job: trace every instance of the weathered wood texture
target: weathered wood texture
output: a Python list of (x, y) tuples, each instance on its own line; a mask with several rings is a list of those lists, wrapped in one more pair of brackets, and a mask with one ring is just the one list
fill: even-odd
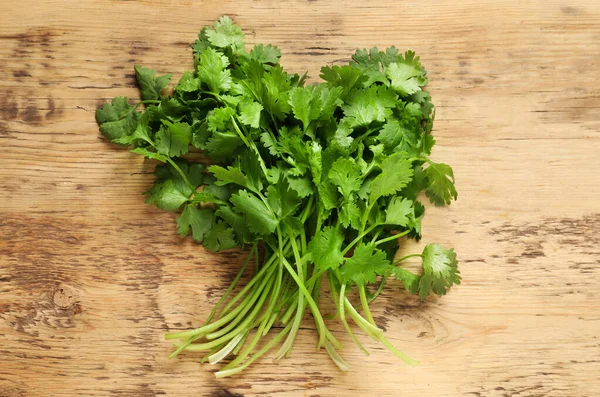
[[(0, 396), (351, 396), (597, 396), (600, 392), (600, 94), (600, 3), (596, 1), (367, 1), (56, 1), (6, 0), (0, 14), (0, 392)], [(116, 95), (136, 96), (132, 65), (137, 62), (178, 76), (192, 65), (188, 45), (201, 27), (227, 12), (246, 30), (249, 42), (270, 42), (282, 48), (284, 65), (294, 71), (307, 71), (316, 82), (320, 65), (346, 62), (355, 47), (390, 46), (415, 49), (430, 72), (430, 90), (437, 106), (435, 158), (454, 165), (460, 198), (452, 207), (427, 210), (424, 242), (437, 241), (457, 248), (465, 283), (443, 298), (420, 303), (392, 285), (374, 307), (375, 315), (393, 342), (422, 363), (416, 368), (408, 368), (380, 346), (366, 342), (373, 354), (366, 358), (343, 336), (352, 372), (341, 374), (324, 353), (314, 353), (315, 333), (307, 321), (291, 359), (273, 363), (268, 357), (236, 379), (219, 380), (190, 353), (168, 361), (171, 346), (161, 338), (165, 331), (200, 324), (240, 263), (240, 254), (214, 255), (176, 237), (172, 215), (142, 204), (142, 194), (152, 179), (150, 164), (101, 140), (94, 119), (95, 108)]]

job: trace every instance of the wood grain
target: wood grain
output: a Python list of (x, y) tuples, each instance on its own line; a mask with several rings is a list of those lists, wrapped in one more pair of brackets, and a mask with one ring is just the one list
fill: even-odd
[[(597, 396), (600, 389), (600, 175), (600, 3), (596, 1), (419, 1), (189, 1), (5, 1), (0, 16), (0, 279), (0, 396), (294, 396), (401, 395), (490, 397), (503, 396)], [(240, 377), (216, 381), (211, 366), (199, 364), (193, 353), (168, 361), (171, 346), (161, 338), (164, 331), (198, 326), (227, 285), (243, 257), (238, 253), (214, 255), (176, 236), (172, 215), (143, 205), (141, 194), (152, 181), (152, 165), (101, 140), (93, 117), (96, 107), (116, 95), (136, 96), (132, 64), (139, 63), (178, 76), (192, 65), (189, 46), (200, 28), (227, 13), (246, 30), (248, 43), (267, 42), (281, 47), (284, 66), (317, 80), (320, 65), (347, 62), (355, 47), (392, 46), (416, 51), (429, 71), (431, 93), (437, 106), (435, 158), (454, 165), (460, 200), (448, 208), (429, 208), (424, 227), (425, 242), (436, 241), (456, 247), (465, 282), (443, 298), (420, 303), (392, 285), (374, 307), (374, 314), (390, 339), (422, 364), (413, 369), (402, 364), (380, 346), (366, 341), (373, 354), (364, 357), (335, 325), (336, 332), (348, 346), (344, 353), (353, 369), (341, 374), (324, 353), (314, 353), (315, 332), (307, 321), (290, 360), (274, 362), (267, 357)]]

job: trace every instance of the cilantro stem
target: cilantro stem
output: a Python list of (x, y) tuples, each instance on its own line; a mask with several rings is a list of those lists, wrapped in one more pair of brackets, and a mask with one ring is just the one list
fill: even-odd
[(341, 285), (339, 295), (339, 300), (336, 292), (336, 288), (334, 282), (333, 276), (330, 275), (329, 279), (330, 279), (331, 290), (334, 295), (334, 299), (340, 318), (344, 327), (354, 342), (359, 348), (362, 351), (368, 356), (370, 354), (358, 339), (350, 327), (347, 321), (343, 302), (345, 298), (345, 293), (346, 285), (345, 283)]
[(407, 364), (412, 367), (416, 367), (419, 363), (417, 360), (413, 359), (398, 349), (381, 334), (379, 341), (386, 347), (395, 355)]
[(367, 299), (366, 294), (365, 287), (366, 286), (362, 285), (358, 287), (361, 304), (367, 320), (372, 324), (375, 326), (377, 326), (372, 316)]
[(162, 102), (158, 100), (141, 100), (143, 101), (139, 101), (132, 109), (131, 112), (135, 111), (140, 105), (145, 104), (159, 104)]
[[(268, 309), (264, 314), (263, 312), (262, 320), (254, 336), (247, 347), (242, 351), (239, 356), (235, 358), (232, 362), (227, 365), (224, 369), (231, 367), (233, 367), (247, 357), (263, 335), (264, 335), (264, 330), (269, 322), (270, 318), (270, 313)], [(278, 296), (279, 292), (271, 293), (270, 298), (274, 303), (277, 296)], [(281, 273), (279, 273), (277, 277), (279, 281), (281, 278)]]
[(350, 151), (351, 152), (355, 151), (359, 143), (367, 137), (374, 132), (376, 132), (382, 129), (382, 127), (377, 127), (373, 128), (367, 129), (367, 131), (358, 137), (353, 141), (351, 146)]
[[(250, 260), (257, 248), (256, 242), (252, 247), (249, 253), (242, 266), (235, 277), (231, 284), (215, 306), (205, 321), (204, 325), (209, 324), (212, 319), (215, 315), (218, 310), (225, 301), (230, 293), (235, 287), (237, 283), (243, 274)], [(176, 350), (171, 354), (171, 357), (175, 357), (177, 355), (182, 351), (190, 344), (197, 340), (200, 336), (190, 338), (185, 342)]]
[(381, 334), (382, 334), (382, 330), (377, 327), (369, 322), (360, 315), (351, 303), (347, 297), (344, 297), (344, 302), (345, 307), (352, 318), (356, 324), (372, 338), (378, 341)]
[(198, 91), (202, 94), (207, 94), (212, 96), (216, 99), (223, 104), (224, 102), (220, 95), (217, 93), (211, 91), (207, 91), (201, 90), (202, 91)]
[(371, 241), (371, 244), (374, 244), (377, 240), (379, 236), (383, 230), (384, 229), (380, 229), (376, 232), (375, 232)]
[(230, 376), (238, 373), (242, 371), (268, 351), (284, 337), (291, 329), (292, 325), (291, 324), (287, 326), (261, 349), (240, 366), (233, 368), (225, 370), (221, 370), (215, 373), (216, 378), (222, 378)]
[[(368, 206), (362, 217), (361, 222), (361, 226), (359, 235), (362, 235), (367, 223), (369, 215), (377, 201), (376, 199), (375, 201), (371, 202)], [(362, 241), (362, 237), (364, 237), (364, 234), (363, 236), (357, 241)]]
[(166, 156), (165, 157), (166, 159), (169, 164), (176, 170), (183, 180), (189, 189), (190, 189), (191, 193), (195, 192), (196, 189), (191, 183), (185, 174), (181, 169), (170, 157)]
[[(271, 286), (274, 281), (274, 277), (267, 277), (266, 283), (262, 284), (263, 289), (259, 290), (260, 296), (253, 310), (236, 329), (218, 338), (202, 344), (192, 344), (187, 346), (185, 350), (194, 351), (203, 351), (218, 345), (229, 340), (245, 330), (248, 325), (252, 323), (259, 311), (262, 309), (264, 302), (270, 291)], [(243, 314), (239, 316), (243, 319)]]
[(274, 253), (267, 261), (260, 270), (246, 285), (226, 306), (223, 310), (223, 312), (227, 312), (235, 303), (238, 300), (248, 292), (256, 282), (258, 282), (265, 272), (269, 270), (277, 257)]
[(382, 343), (395, 355), (410, 366), (416, 366), (418, 362), (400, 351), (387, 340), (383, 334), (382, 330), (373, 325), (363, 318), (354, 308), (347, 298), (346, 298), (344, 302), (351, 316), (358, 326), (372, 338)]
[(225, 301), (233, 289), (234, 289), (245, 270), (250, 261), (250, 260), (254, 253), (257, 249), (257, 245), (258, 244), (254, 243), (250, 251), (241, 268), (236, 275), (231, 284), (215, 306), (205, 321), (205, 325), (209, 323), (215, 315), (218, 310)]
[[(222, 328), (217, 331), (212, 332), (206, 335), (206, 339), (210, 340), (215, 339), (221, 336), (226, 334), (238, 324), (243, 319), (247, 312), (251, 309), (253, 304), (261, 297), (262, 297), (261, 293), (265, 291), (265, 287), (271, 278), (271, 272), (269, 275), (263, 278), (261, 285), (260, 283), (251, 297), (250, 300), (245, 300), (243, 303), (244, 308), (242, 309), (236, 317), (223, 328)], [(252, 317), (250, 314), (248, 318)], [(256, 306), (258, 307), (258, 303)]]
[(235, 130), (238, 135), (244, 144), (249, 148), (251, 148), (251, 146), (249, 142), (245, 136), (240, 129), (234, 117), (235, 116), (231, 116), (231, 120)]
[(213, 365), (217, 363), (226, 357), (240, 342), (244, 338), (245, 334), (241, 333), (235, 337), (223, 348), (208, 357), (208, 361)]
[(237, 355), (245, 343), (245, 342), (249, 335), (251, 330), (247, 330), (244, 334), (243, 338), (241, 339), (233, 351), (233, 355)]
[[(284, 355), (288, 358), (299, 328), (304, 312), (305, 307), (304, 302), (304, 295), (299, 293), (296, 315), (294, 320), (292, 329), (285, 341), (276, 355), (276, 359), (281, 359)], [(290, 240), (298, 272), (298, 278), (304, 283), (304, 266), (301, 260), (297, 245), (294, 236)], [(277, 227), (277, 233), (281, 245), (281, 231), (278, 225)]]
[(390, 241), (397, 239), (409, 233), (410, 231), (411, 230), (406, 230), (406, 231), (389, 236), (385, 238), (379, 240), (375, 242), (375, 244), (376, 246), (384, 243)]
[[(235, 318), (239, 312), (244, 309), (245, 303), (239, 305), (229, 313), (226, 312), (234, 305), (236, 301), (246, 294), (253, 285), (260, 280), (265, 272), (270, 269), (270, 265), (276, 257), (275, 254), (260, 271), (257, 275), (255, 275), (249, 283), (245, 286), (243, 290), (238, 293), (226, 306), (223, 310), (223, 312), (228, 313), (214, 322), (195, 329), (183, 332), (166, 334), (164, 338), (168, 340), (175, 339), (185, 339), (200, 335), (205, 335), (219, 328)], [(246, 302), (252, 295), (249, 296), (242, 302)]]
[(412, 257), (423, 257), (423, 255), (421, 254), (411, 254), (400, 258), (392, 263), (392, 266), (396, 266), (397, 265), (403, 261), (408, 259)]
[(369, 304), (370, 303), (376, 299), (380, 294), (385, 286), (388, 276), (383, 276), (377, 289), (373, 296), (368, 299)]
[(288, 261), (284, 257), (284, 265), (298, 286), (300, 290), (304, 295), (311, 310), (320, 335), (319, 344), (318, 346), (322, 346), (322, 341), (324, 341), (325, 336), (329, 337), (332, 342), (337, 345), (341, 345), (339, 343), (326, 327), (319, 309), (316, 305), (310, 293), (302, 281), (298, 276), (291, 266)]
[(329, 341), (325, 342), (325, 347), (330, 356), (334, 362), (340, 369), (341, 370), (345, 372), (348, 371), (349, 367), (348, 365), (338, 353)]
[(361, 232), (342, 252), (342, 256), (346, 254), (358, 243), (368, 234), (374, 229), (379, 226), (381, 225), (377, 223), (375, 224), (374, 224), (365, 231)]

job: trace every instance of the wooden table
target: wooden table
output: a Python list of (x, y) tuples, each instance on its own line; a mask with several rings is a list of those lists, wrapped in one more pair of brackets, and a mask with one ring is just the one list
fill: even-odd
[[(596, 396), (600, 394), (600, 5), (599, 1), (499, 1), (488, 2), (328, 1), (56, 1), (6, 0), (0, 15), (0, 318), (0, 396), (422, 396)], [(240, 264), (241, 254), (215, 255), (176, 235), (172, 215), (143, 204), (142, 194), (151, 182), (153, 165), (100, 139), (94, 116), (94, 110), (112, 96), (137, 97), (132, 68), (135, 62), (178, 76), (191, 66), (191, 44), (200, 28), (227, 13), (246, 30), (248, 43), (267, 42), (281, 47), (283, 65), (293, 71), (308, 70), (310, 81), (317, 81), (320, 65), (345, 63), (355, 48), (392, 45), (417, 51), (430, 74), (430, 90), (437, 106), (435, 159), (454, 165), (460, 200), (448, 208), (427, 208), (423, 243), (436, 241), (456, 248), (465, 282), (445, 297), (420, 303), (392, 283), (373, 309), (388, 338), (422, 363), (413, 370), (361, 334), (372, 354), (364, 357), (337, 326), (333, 328), (347, 345), (344, 354), (353, 369), (341, 374), (324, 352), (314, 353), (315, 333), (310, 320), (301, 331), (291, 359), (274, 362), (267, 357), (240, 377), (216, 381), (209, 365), (200, 365), (192, 353), (168, 361), (171, 345), (161, 336), (168, 330), (200, 325)]]

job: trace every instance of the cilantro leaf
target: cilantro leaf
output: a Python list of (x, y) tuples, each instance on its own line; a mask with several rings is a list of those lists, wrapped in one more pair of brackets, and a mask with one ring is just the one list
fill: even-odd
[(280, 50), (275, 46), (259, 44), (255, 45), (249, 55), (253, 59), (261, 63), (266, 64), (274, 64), (278, 63), (281, 55)]
[(322, 67), (320, 77), (334, 87), (340, 87), (342, 90), (339, 97), (342, 99), (346, 98), (351, 91), (356, 87), (361, 87), (366, 78), (361, 70), (357, 68), (347, 65), (349, 66), (328, 66)]
[(205, 49), (210, 47), (212, 46), (208, 38), (207, 33), (209, 29), (208, 27), (203, 27), (199, 33), (198, 35), (198, 39), (192, 44), (192, 48), (195, 55), (202, 53)]
[(147, 148), (137, 147), (139, 148), (132, 149), (131, 152), (138, 154), (140, 154), (147, 158), (155, 160), (157, 160), (164, 163), (167, 162), (167, 158), (161, 154), (159, 153), (153, 152), (147, 149)]
[(230, 72), (231, 71), (225, 68), (229, 65), (229, 61), (226, 56), (222, 55), (212, 48), (207, 48), (200, 54), (197, 68), (197, 72), (199, 80), (208, 87), (209, 90), (216, 93), (226, 91), (231, 87), (232, 81)]
[(419, 284), (419, 297), (423, 300), (432, 292), (440, 296), (445, 295), (448, 289), (455, 284), (460, 284), (461, 280), (460, 273), (457, 268), (456, 254), (453, 249), (447, 249), (438, 244), (428, 244), (424, 249), (422, 254), (423, 260), (423, 267), (424, 273), (421, 277)]
[(227, 184), (232, 183), (239, 185), (243, 187), (247, 187), (246, 177), (238, 167), (228, 166), (227, 169), (220, 166), (213, 165), (206, 168), (217, 178), (216, 185), (222, 186)]
[(122, 135), (118, 138), (111, 140), (115, 143), (122, 145), (128, 146), (137, 141), (142, 141), (148, 144), (153, 145), (153, 143), (149, 135), (149, 129), (147, 125), (139, 123), (134, 131), (131, 135)]
[(397, 97), (395, 93), (383, 86), (379, 86), (373, 85), (366, 89), (352, 91), (346, 99), (345, 103), (342, 107), (345, 116), (347, 117), (351, 127), (358, 126), (366, 126), (375, 121), (384, 122), (392, 113), (391, 109), (397, 105)]
[(290, 110), (290, 106), (288, 102), (289, 95), (291, 88), (287, 75), (281, 67), (280, 65), (276, 65), (267, 73), (265, 73), (261, 80), (264, 85), (265, 91), (263, 96), (261, 99), (261, 103), (265, 109), (276, 118), (280, 120), (283, 120), (285, 116)]
[(239, 106), (240, 110), (240, 120), (241, 122), (254, 128), (259, 128), (261, 113), (263, 106), (259, 103), (255, 102), (251, 100), (241, 101)]
[(406, 186), (412, 179), (413, 174), (412, 163), (403, 153), (395, 153), (386, 158), (382, 163), (380, 168), (382, 172), (371, 182), (370, 187), (371, 191), (370, 196), (370, 203), (374, 202), (381, 197), (393, 194)]
[(149, 197), (145, 201), (146, 203), (155, 205), (159, 208), (169, 211), (177, 211), (181, 206), (183, 204), (188, 201), (188, 197), (185, 192), (174, 184), (173, 180), (170, 179), (155, 185), (146, 193)]
[(418, 290), (421, 277), (405, 269), (397, 267), (394, 267), (391, 272), (397, 280), (402, 281), (405, 288), (410, 294), (415, 294)]
[(360, 226), (360, 221), (362, 213), (361, 210), (357, 204), (356, 199), (350, 198), (344, 202), (338, 215), (342, 226), (347, 227), (351, 226), (355, 229), (359, 230)]
[(257, 234), (266, 235), (273, 233), (278, 225), (278, 221), (274, 214), (270, 211), (262, 201), (254, 195), (245, 190), (242, 190), (231, 196), (231, 201), (234, 205), (235, 210), (245, 215), (248, 222), (248, 227)]
[(108, 139), (113, 141), (125, 136), (131, 135), (135, 130), (141, 117), (139, 112), (134, 112), (134, 106), (129, 105), (126, 97), (115, 97), (110, 104), (106, 103), (96, 111), (96, 120), (100, 127), (100, 132)]
[(441, 163), (436, 163), (429, 161), (429, 165), (425, 170), (425, 175), (428, 181), (428, 186), (426, 190), (426, 195), (430, 198), (431, 202), (439, 206), (446, 204), (449, 205), (452, 199), (457, 200), (457, 192), (454, 185), (454, 176), (452, 168), (449, 165)]
[(402, 123), (398, 120), (394, 118), (389, 118), (386, 123), (379, 132), (378, 139), (384, 146), (387, 152), (405, 151), (410, 156), (418, 157), (421, 154), (419, 146), (420, 124), (418, 119), (404, 119)]
[(156, 149), (160, 153), (170, 157), (177, 157), (187, 153), (192, 137), (191, 128), (190, 124), (178, 122), (173, 123), (167, 120), (163, 120), (164, 127), (160, 129), (157, 135)]
[(161, 90), (166, 87), (172, 78), (172, 74), (168, 74), (156, 77), (155, 78), (156, 73), (155, 69), (145, 68), (135, 64), (134, 68), (138, 84), (140, 88), (141, 96), (143, 100), (158, 100), (161, 96)]
[(229, 249), (233, 248), (237, 245), (234, 236), (234, 231), (231, 227), (227, 227), (225, 223), (221, 221), (216, 221), (212, 226), (212, 228), (204, 235), (204, 239), (203, 243), (206, 248), (210, 250), (215, 252)]
[(362, 176), (360, 170), (356, 164), (355, 160), (351, 158), (340, 158), (334, 162), (329, 172), (328, 176), (331, 182), (338, 187), (339, 190), (343, 197), (347, 199), (350, 197), (351, 193), (359, 191), (362, 183)]
[(310, 180), (306, 177), (294, 177), (288, 175), (287, 180), (291, 189), (295, 191), (300, 198), (304, 198), (314, 193), (313, 185), (312, 185)]
[(183, 73), (183, 74), (174, 90), (185, 93), (194, 92), (200, 90), (200, 86), (201, 82), (198, 78), (194, 77), (193, 73), (187, 71)]
[[(151, 188), (145, 193), (148, 197), (146, 199), (146, 203), (155, 205), (160, 208), (170, 211), (176, 211), (180, 208), (182, 204), (188, 201), (192, 191), (180, 174), (170, 163), (163, 165), (157, 165), (155, 169), (155, 174), (157, 178)], [(191, 164), (185, 161), (178, 161), (176, 164), (186, 177), (193, 187), (197, 187), (203, 183), (203, 171), (204, 167), (200, 164), (195, 163)]]
[(191, 227), (193, 240), (197, 242), (202, 242), (206, 233), (211, 229), (214, 215), (214, 211), (209, 209), (198, 209), (196, 206), (187, 204), (181, 214), (177, 219), (177, 230), (180, 237), (184, 237), (188, 235)]
[(214, 161), (220, 162), (232, 157), (238, 148), (243, 146), (244, 144), (236, 133), (231, 131), (225, 132), (218, 131), (218, 132), (213, 133), (206, 143), (203, 148)]
[(367, 244), (361, 243), (356, 247), (352, 257), (348, 258), (345, 263), (341, 268), (341, 273), (343, 278), (346, 283), (353, 283), (360, 287), (375, 282), (378, 275), (388, 275), (392, 269), (391, 263), (387, 259), (386, 254), (382, 251), (376, 248), (374, 244)]
[(241, 28), (233, 23), (232, 19), (227, 16), (222, 16), (219, 20), (215, 22), (212, 29), (206, 29), (205, 34), (209, 42), (216, 47), (222, 48), (227, 47), (231, 47), (236, 53), (238, 49), (243, 49), (244, 45), (244, 34)]
[(404, 58), (400, 57), (399, 62), (390, 63), (385, 69), (386, 74), (391, 82), (391, 87), (404, 96), (414, 94), (421, 90), (421, 86), (424, 86), (427, 82), (424, 72), (419, 61), (419, 57), (415, 57), (414, 51), (407, 51)]
[(342, 234), (338, 228), (328, 226), (317, 232), (308, 245), (308, 249), (312, 256), (313, 261), (317, 269), (322, 270), (336, 269), (343, 262), (344, 258), (341, 251), (343, 240)]
[(228, 107), (223, 107), (212, 110), (207, 117), (208, 129), (213, 132), (222, 131), (227, 131), (233, 129), (231, 126), (231, 119), (236, 113), (235, 109)]
[(221, 206), (215, 213), (218, 217), (222, 218), (233, 230), (237, 240), (240, 245), (253, 241), (255, 237), (249, 229), (246, 219), (242, 214), (236, 212), (229, 206)]
[(275, 185), (270, 185), (267, 189), (267, 199), (271, 208), (277, 217), (281, 220), (289, 216), (293, 216), (301, 202), (300, 198), (292, 188), (291, 190), (285, 180), (281, 180)]
[(413, 202), (405, 198), (399, 197), (394, 197), (390, 202), (387, 209), (385, 223), (391, 225), (407, 226), (409, 222), (409, 216), (414, 214), (413, 206)]
[(314, 88), (310, 87), (297, 87), (292, 90), (290, 96), (289, 103), (296, 118), (302, 122), (305, 132), (308, 128), (310, 122), (319, 118), (321, 112), (322, 104), (320, 97), (314, 96)]

